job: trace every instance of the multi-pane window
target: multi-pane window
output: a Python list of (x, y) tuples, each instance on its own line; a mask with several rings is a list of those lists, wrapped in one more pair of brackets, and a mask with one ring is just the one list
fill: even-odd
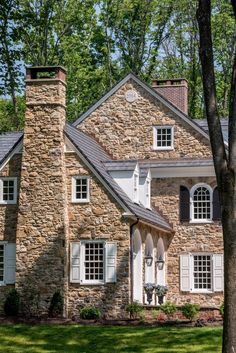
[(211, 212), (212, 205), (211, 194), (210, 189), (205, 186), (200, 186), (195, 189), (195, 190), (192, 197), (193, 198), (192, 203), (193, 201), (193, 210), (192, 219), (197, 220), (211, 220), (212, 217)]
[(88, 242), (84, 244), (84, 263), (85, 273), (84, 280), (90, 282), (103, 282), (104, 280), (104, 243), (102, 242)]
[(72, 201), (75, 202), (88, 202), (89, 200), (89, 177), (83, 176), (85, 177), (73, 177), (72, 180)]
[(212, 289), (212, 259), (211, 255), (193, 255), (193, 289), (196, 290), (207, 290), (211, 291)]
[(6, 177), (0, 179), (0, 203), (6, 204), (11, 203), (16, 203), (16, 178), (12, 178)]
[(154, 149), (159, 149), (164, 150), (169, 149), (173, 149), (173, 127), (169, 126), (163, 126), (159, 127), (155, 127), (154, 130)]
[(0, 244), (0, 282), (3, 282), (4, 280), (4, 244)]

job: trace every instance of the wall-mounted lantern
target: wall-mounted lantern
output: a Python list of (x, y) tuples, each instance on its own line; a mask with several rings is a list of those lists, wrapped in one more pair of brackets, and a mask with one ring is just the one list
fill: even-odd
[(163, 270), (164, 264), (165, 262), (162, 255), (160, 255), (156, 261), (158, 269), (161, 270)]
[(153, 261), (153, 256), (149, 253), (146, 255), (145, 256), (144, 260), (145, 258), (145, 262), (147, 266), (151, 266)]

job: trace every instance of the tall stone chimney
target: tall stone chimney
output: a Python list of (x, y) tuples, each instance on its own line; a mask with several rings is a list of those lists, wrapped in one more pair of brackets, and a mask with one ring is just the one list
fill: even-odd
[(188, 115), (188, 83), (186, 79), (185, 79), (179, 78), (181, 79), (175, 79), (157, 80), (153, 80), (152, 85), (153, 88), (164, 97), (184, 113)]
[(27, 68), (26, 81), (26, 107), (21, 176), (19, 195), (19, 211), (17, 229), (16, 287), (25, 292), (35, 290), (40, 294), (39, 310), (40, 314), (47, 312), (50, 301), (54, 293), (59, 290), (64, 296), (66, 288), (66, 250), (68, 226), (67, 215), (67, 203), (66, 180), (64, 153), (64, 136), (63, 132), (66, 120), (65, 103), (66, 84), (65, 79), (65, 68), (59, 67), (35, 67)]

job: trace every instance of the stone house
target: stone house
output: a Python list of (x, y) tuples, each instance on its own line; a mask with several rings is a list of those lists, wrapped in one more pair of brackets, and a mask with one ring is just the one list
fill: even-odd
[[(77, 315), (80, 308), (89, 305), (99, 307), (107, 317), (121, 317), (125, 315), (125, 305), (133, 301), (148, 305), (144, 289), (145, 282), (169, 286), (166, 299), (180, 305), (189, 301), (205, 307), (218, 307), (223, 299), (223, 245), (218, 196), (208, 133), (204, 120), (198, 123), (187, 116), (187, 82), (183, 79), (163, 81), (155, 80), (152, 88), (133, 74), (129, 74), (83, 114), (71, 125), (66, 122), (65, 97), (66, 92), (65, 71), (62, 67), (33, 67), (26, 70), (26, 105), (25, 128), (23, 133), (4, 133), (0, 135), (0, 296), (2, 305), (7, 291), (14, 286), (21, 292), (34, 285), (40, 293), (39, 311), (46, 314), (52, 295), (58, 290), (63, 294), (65, 317)], [(151, 305), (158, 305), (157, 296), (153, 295)]]

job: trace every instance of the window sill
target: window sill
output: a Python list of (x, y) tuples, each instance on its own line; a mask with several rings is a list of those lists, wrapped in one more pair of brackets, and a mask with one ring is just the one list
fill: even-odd
[(13, 205), (18, 203), (15, 201), (11, 201), (3, 202), (5, 201), (0, 201), (0, 205)]
[(190, 220), (189, 223), (192, 224), (214, 224), (214, 221), (210, 220), (200, 220), (202, 221), (196, 220)]
[(91, 201), (88, 199), (84, 199), (86, 200), (71, 200), (71, 203), (76, 203), (76, 204), (80, 203), (85, 204), (83, 203), (88, 203)]
[(174, 147), (153, 147), (153, 150), (158, 151), (170, 151), (174, 150)]

